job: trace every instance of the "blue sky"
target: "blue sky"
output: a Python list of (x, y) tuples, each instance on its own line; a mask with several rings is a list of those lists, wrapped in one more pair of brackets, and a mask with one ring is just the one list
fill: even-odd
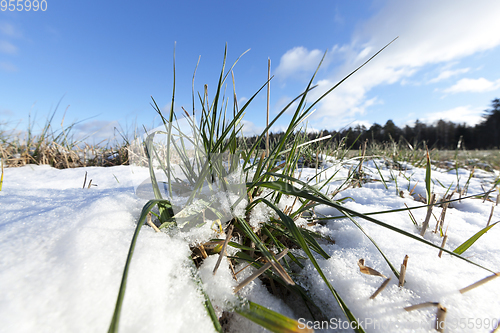
[[(194, 89), (201, 92), (206, 83), (211, 97), (221, 69), (225, 44), (228, 44), (228, 63), (232, 64), (240, 54), (249, 49), (234, 68), (237, 98), (243, 103), (267, 80), (267, 58), (272, 61), (271, 113), (275, 115), (286, 103), (302, 92), (324, 53), (329, 50), (315, 81), (318, 86), (311, 94), (311, 100), (333, 85), (393, 39), (400, 36), (392, 45), (325, 99), (309, 119), (309, 129), (337, 129), (358, 124), (369, 126), (374, 123), (384, 124), (390, 118), (400, 127), (418, 120), (430, 122), (442, 119), (475, 125), (492, 99), (500, 96), (500, 19), (500, 1), (429, 0), (409, 1), (384, 0), (364, 1), (329, 0), (303, 1), (158, 1), (138, 2), (110, 1), (65, 1), (47, 0), (47, 11), (0, 11), (0, 125), (26, 130), (29, 114), (40, 127), (62, 98), (52, 126), (59, 126), (66, 109), (65, 126), (78, 121), (74, 135), (81, 136), (96, 133), (90, 140), (96, 141), (114, 136), (114, 126), (130, 132), (134, 126), (152, 128), (160, 122), (150, 103), (151, 94), (162, 108), (168, 108), (172, 93), (174, 44), (176, 57), (176, 111), (182, 106), (191, 111), (191, 80), (199, 55), (200, 59)], [(245, 117), (245, 133), (256, 131), (265, 127), (266, 94), (264, 90), (252, 104)], [(287, 124), (285, 118), (277, 126), (277, 130)], [(233, 94), (229, 80), (227, 95)]]

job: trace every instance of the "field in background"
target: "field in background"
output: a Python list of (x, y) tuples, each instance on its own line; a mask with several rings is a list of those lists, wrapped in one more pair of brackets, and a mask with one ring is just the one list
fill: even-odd
[[(128, 149), (129, 139), (123, 136), (118, 140), (111, 141), (98, 145), (91, 145), (81, 141), (75, 141), (69, 135), (72, 126), (55, 131), (49, 122), (39, 135), (35, 135), (30, 128), (20, 137), (18, 132), (3, 130), (0, 125), (0, 157), (4, 167), (18, 167), (30, 164), (47, 165), (60, 169), (91, 166), (100, 166), (105, 167), (129, 164)], [(445, 168), (463, 167), (470, 169), (474, 167), (489, 171), (493, 169), (500, 170), (500, 150), (467, 150), (463, 149), (451, 150), (431, 149), (429, 153), (433, 164)], [(365, 156), (379, 156), (395, 162), (407, 161), (417, 166), (424, 166), (426, 153), (424, 148), (411, 149), (404, 145), (391, 142), (382, 144), (368, 142), (365, 151)], [(362, 149), (349, 149), (336, 142), (332, 144), (320, 142), (316, 145), (312, 144), (305, 152), (304, 158), (314, 165), (315, 156), (327, 155), (337, 157), (350, 158), (363, 155)], [(296, 136), (306, 138), (302, 133), (295, 133)], [(343, 148), (341, 155), (338, 148)]]

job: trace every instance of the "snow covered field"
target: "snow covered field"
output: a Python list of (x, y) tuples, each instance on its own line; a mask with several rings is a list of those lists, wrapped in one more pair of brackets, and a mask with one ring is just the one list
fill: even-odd
[[(140, 211), (147, 200), (135, 196), (135, 188), (148, 177), (148, 169), (129, 166), (103, 168), (95, 167), (59, 170), (44, 165), (5, 169), (3, 189), (0, 193), (0, 331), (5, 332), (103, 332), (107, 330), (112, 316), (128, 249)], [(357, 219), (366, 232), (373, 238), (398, 270), (405, 256), (409, 256), (405, 287), (399, 288), (397, 280), (380, 254), (367, 237), (350, 221), (344, 218), (331, 220), (310, 228), (332, 238), (336, 243), (320, 243), (331, 257), (328, 261), (317, 256), (322, 269), (367, 332), (434, 332), (436, 307), (406, 312), (403, 307), (426, 302), (439, 302), (447, 308), (447, 332), (492, 332), (492, 323), (500, 321), (500, 278), (464, 294), (457, 291), (489, 275), (488, 271), (446, 254), (439, 258), (438, 250), (361, 219)], [(185, 240), (144, 227), (140, 235), (131, 267), (120, 325), (121, 332), (212, 332), (213, 326), (202, 304), (203, 298), (191, 276), (192, 269), (187, 259), (190, 254), (189, 245)], [(389, 189), (381, 181), (365, 183), (361, 188), (350, 188), (338, 194), (336, 199), (350, 197), (345, 203), (347, 207), (362, 213), (423, 205), (408, 193), (415, 185), (414, 196), (420, 194), (425, 197), (425, 169), (406, 170), (406, 178), (398, 171), (385, 169), (381, 171)], [(257, 279), (239, 293), (265, 306), (299, 320), (302, 326), (321, 326), (332, 332), (349, 332), (346, 322), (333, 297), (309, 260), (299, 279), (329, 318), (329, 325), (312, 321), (299, 305), (285, 303), (271, 295)], [(485, 226), (493, 203), (479, 199), (467, 199), (451, 204), (447, 211), (444, 226), (448, 235), (447, 249), (453, 250)], [(496, 272), (500, 271), (500, 227), (494, 227), (462, 255)], [(202, 267), (200, 273), (216, 306), (218, 297), (222, 297), (234, 283), (231, 278), (224, 279), (226, 268), (221, 268), (220, 280), (211, 280)], [(411, 221), (407, 211), (375, 216), (381, 220), (416, 235), (420, 232)], [(476, 170), (467, 190), (470, 195), (491, 189), (492, 181), (500, 174)], [(456, 171), (433, 170), (431, 178), (439, 180), (445, 187), (435, 182), (432, 191), (442, 196), (450, 184), (457, 184)], [(372, 301), (368, 298), (382, 283), (382, 278), (362, 274), (357, 264), (362, 257), (366, 265), (392, 278), (387, 288)], [(236, 315), (231, 324), (233, 332), (261, 331), (259, 327)], [(437, 221), (433, 217), (424, 238), (436, 244), (441, 245), (441, 238), (432, 233)], [(381, 179), (371, 160), (363, 168), (372, 178)], [(340, 215), (334, 208), (318, 207), (316, 213), (333, 216)], [(419, 225), (425, 219), (426, 208), (412, 211)], [(460, 186), (464, 186), (470, 172), (459, 168)], [(85, 172), (96, 186), (82, 190)], [(303, 169), (301, 177), (305, 180), (314, 175), (314, 169)], [(496, 207), (491, 223), (500, 221), (500, 207)], [(209, 257), (205, 263), (210, 271), (216, 261)], [(391, 178), (391, 171), (404, 197), (397, 195), (396, 184)], [(336, 178), (345, 177), (348, 169), (342, 167)], [(433, 212), (438, 218), (442, 208), (436, 207)], [(332, 183), (332, 189), (339, 184), (339, 180)]]

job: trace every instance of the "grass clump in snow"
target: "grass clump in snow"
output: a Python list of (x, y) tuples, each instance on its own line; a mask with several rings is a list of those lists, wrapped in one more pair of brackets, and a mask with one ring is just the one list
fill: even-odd
[[(156, 216), (156, 225), (160, 230), (182, 237), (191, 244), (193, 264), (201, 271), (194, 276), (205, 299), (205, 306), (218, 332), (224, 330), (219, 321), (227, 312), (235, 312), (274, 332), (290, 332), (301, 331), (298, 322), (258, 304), (258, 300), (249, 300), (243, 292), (252, 279), (261, 279), (276, 296), (286, 291), (302, 301), (309, 318), (324, 318), (321, 308), (300, 283), (301, 270), (310, 262), (345, 316), (357, 332), (364, 332), (362, 325), (357, 325), (357, 319), (321, 269), (318, 260), (331, 258), (320, 244), (332, 241), (307, 227), (320, 221), (315, 214), (315, 206), (324, 205), (335, 208), (365, 234), (378, 250), (398, 281), (399, 272), (375, 242), (365, 231), (355, 218), (361, 218), (440, 250), (469, 263), (473, 262), (418, 235), (398, 228), (374, 218), (371, 214), (363, 214), (342, 205), (343, 199), (334, 199), (335, 194), (350, 186), (361, 186), (366, 180), (362, 168), (366, 153), (346, 161), (354, 164), (344, 182), (334, 190), (326, 187), (335, 175), (328, 178), (322, 175), (323, 169), (308, 181), (300, 180), (300, 166), (313, 163), (315, 168), (319, 168), (320, 151), (299, 134), (305, 120), (313, 111), (316, 104), (350, 76), (360, 69), (362, 65), (312, 103), (305, 102), (314, 85), (315, 73), (302, 93), (285, 107), (252, 144), (243, 139), (242, 122), (246, 110), (258, 93), (266, 87), (267, 81), (240, 109), (235, 92), (231, 104), (224, 94), (224, 87), (233, 67), (226, 71), (226, 53), (213, 100), (209, 100), (208, 89), (196, 96), (193, 88), (193, 112), (174, 113), (175, 89), (175, 78), (170, 112), (165, 116), (153, 100), (153, 107), (163, 120), (164, 128), (148, 134), (144, 141), (134, 146), (129, 152), (130, 158), (136, 158), (137, 164), (149, 166), (152, 197), (144, 207), (132, 240), (109, 332), (117, 332), (129, 268), (140, 230), (151, 212)], [(269, 153), (260, 147), (268, 130), (293, 105), (295, 109), (284, 135), (270, 144)], [(347, 150), (338, 149), (329, 153), (344, 158)], [(416, 152), (403, 159), (418, 164)], [(195, 112), (194, 99), (199, 101), (199, 111)], [(251, 266), (256, 270), (252, 273), (244, 273)], [(430, 158), (424, 161), (430, 170)], [(430, 189), (430, 174), (426, 185)]]

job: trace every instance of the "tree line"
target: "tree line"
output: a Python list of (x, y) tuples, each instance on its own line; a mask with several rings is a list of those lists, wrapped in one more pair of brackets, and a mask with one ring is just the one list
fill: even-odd
[[(329, 135), (332, 137), (325, 142), (332, 141), (338, 142), (343, 139), (347, 147), (358, 148), (365, 141), (377, 143), (384, 143), (391, 142), (411, 144), (414, 148), (419, 144), (424, 143), (429, 147), (441, 149), (455, 149), (458, 147), (468, 149), (496, 149), (500, 148), (500, 99), (496, 98), (491, 103), (491, 108), (486, 110), (483, 116), (483, 121), (475, 126), (471, 126), (466, 123), (456, 123), (449, 121), (440, 120), (433, 124), (429, 125), (417, 120), (413, 126), (406, 125), (402, 128), (396, 126), (392, 120), (388, 120), (383, 126), (375, 123), (369, 129), (362, 125), (351, 127), (337, 131), (332, 131), (324, 130), (318, 133), (307, 133), (308, 139), (312, 140)], [(270, 133), (270, 138), (271, 142), (280, 139), (284, 133)], [(246, 138), (248, 143), (254, 143), (257, 137)], [(264, 143), (262, 140), (260, 148), (264, 148)]]

